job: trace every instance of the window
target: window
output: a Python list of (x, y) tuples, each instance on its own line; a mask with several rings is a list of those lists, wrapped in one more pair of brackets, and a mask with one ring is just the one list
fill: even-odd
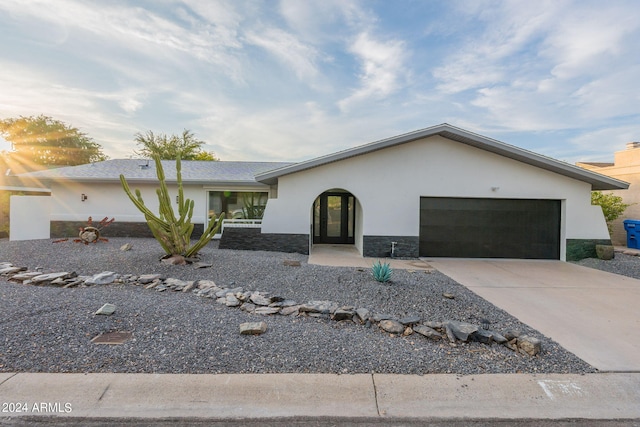
[(214, 215), (218, 216), (224, 211), (226, 219), (262, 219), (268, 198), (268, 192), (244, 192), (222, 191), (208, 191), (208, 205), (209, 219)]

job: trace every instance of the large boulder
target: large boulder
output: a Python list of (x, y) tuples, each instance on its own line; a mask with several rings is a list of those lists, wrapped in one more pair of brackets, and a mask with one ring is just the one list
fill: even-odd
[(610, 260), (614, 258), (614, 247), (610, 245), (597, 245), (595, 246), (597, 257), (602, 260)]

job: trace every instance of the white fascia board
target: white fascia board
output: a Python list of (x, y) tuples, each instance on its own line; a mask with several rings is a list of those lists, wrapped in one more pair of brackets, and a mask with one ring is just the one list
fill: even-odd
[(26, 187), (4, 186), (0, 186), (0, 191), (7, 191), (28, 192), (29, 192), (51, 193), (51, 190), (46, 188), (38, 187)]

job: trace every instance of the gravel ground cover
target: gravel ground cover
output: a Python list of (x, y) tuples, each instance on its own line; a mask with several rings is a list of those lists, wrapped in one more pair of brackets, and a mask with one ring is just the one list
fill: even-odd
[(628, 255), (617, 252), (612, 260), (604, 260), (593, 258), (584, 259), (575, 263), (579, 265), (610, 272), (638, 279), (640, 279), (640, 259), (636, 256)]
[[(493, 330), (517, 329), (542, 340), (543, 352), (535, 357), (521, 355), (499, 345), (431, 341), (417, 334), (396, 338), (374, 327), (309, 317), (263, 316), (244, 312), (189, 293), (156, 291), (137, 286), (116, 284), (69, 289), (23, 285), (0, 280), (0, 372), (114, 372), (159, 373), (371, 373), (421, 374), (436, 373), (478, 374), (483, 373), (573, 373), (596, 372), (592, 367), (554, 342), (440, 273), (414, 272), (395, 270), (391, 284), (381, 284), (371, 278), (369, 270), (309, 265), (305, 255), (268, 252), (221, 250), (214, 241), (201, 251), (201, 261), (213, 264), (213, 268), (199, 269), (189, 266), (171, 266), (158, 262), (163, 253), (154, 239), (114, 238), (107, 243), (84, 245), (70, 242), (54, 243), (50, 240), (15, 242), (0, 239), (0, 260), (45, 272), (73, 271), (85, 275), (108, 271), (136, 275), (153, 273), (184, 280), (212, 279), (220, 286), (264, 291), (303, 303), (312, 300), (329, 300), (396, 316), (418, 315), (425, 321), (455, 320), (479, 324), (481, 319), (489, 319)], [(134, 338), (121, 345), (96, 345), (90, 340), (102, 332), (131, 331)], [(265, 320), (269, 329), (262, 336), (239, 335), (239, 323)], [(118, 310), (111, 317), (92, 314), (105, 303), (115, 304)], [(299, 260), (301, 267), (284, 266), (283, 260)], [(133, 249), (125, 252), (119, 249), (124, 243), (132, 243)], [(443, 298), (442, 293), (454, 294), (454, 299)]]

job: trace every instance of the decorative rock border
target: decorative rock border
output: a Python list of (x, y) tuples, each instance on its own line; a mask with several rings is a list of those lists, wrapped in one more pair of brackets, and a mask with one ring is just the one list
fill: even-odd
[[(160, 292), (170, 291), (183, 293), (190, 292), (200, 297), (212, 299), (221, 305), (242, 310), (252, 314), (263, 315), (299, 316), (321, 318), (341, 322), (351, 322), (369, 327), (376, 325), (381, 330), (395, 336), (407, 336), (415, 333), (431, 340), (446, 340), (454, 346), (457, 341), (466, 342), (474, 341), (490, 345), (494, 343), (505, 346), (513, 351), (534, 356), (541, 352), (541, 341), (534, 337), (523, 335), (518, 331), (511, 330), (500, 333), (472, 324), (450, 320), (441, 322), (423, 321), (417, 316), (399, 319), (387, 314), (371, 314), (370, 309), (344, 306), (332, 301), (311, 301), (300, 303), (264, 292), (247, 290), (241, 287), (227, 288), (217, 286), (213, 280), (185, 281), (173, 278), (165, 278), (158, 274), (146, 274), (138, 276), (128, 274), (122, 275), (107, 271), (90, 276), (84, 276), (67, 272), (44, 273), (39, 271), (30, 271), (25, 267), (17, 267), (7, 262), (0, 262), (0, 275), (10, 281), (25, 285), (46, 286), (55, 286), (65, 288), (115, 284), (126, 284)], [(241, 334), (255, 334), (264, 332), (267, 328), (258, 321), (241, 327)]]

